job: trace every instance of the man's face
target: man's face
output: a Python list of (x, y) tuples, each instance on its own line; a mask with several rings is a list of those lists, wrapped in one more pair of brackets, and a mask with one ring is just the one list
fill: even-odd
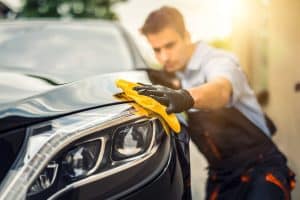
[(157, 33), (150, 33), (146, 35), (147, 38), (154, 51), (155, 55), (159, 62), (163, 65), (164, 69), (168, 72), (173, 72), (181, 70), (183, 70), (188, 60), (187, 47), (188, 49), (188, 40), (184, 37), (182, 36), (172, 28), (171, 27), (167, 27)]

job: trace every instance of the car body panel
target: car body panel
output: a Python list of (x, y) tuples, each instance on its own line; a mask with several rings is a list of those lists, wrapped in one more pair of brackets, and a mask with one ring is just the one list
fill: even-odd
[[(107, 185), (103, 185), (103, 182), (98, 182), (100, 183), (95, 182), (92, 187), (88, 185), (84, 187), (80, 187), (66, 193), (58, 199), (73, 199), (77, 200), (90, 199), (113, 199), (136, 200), (141, 200), (139, 199), (148, 200), (156, 199), (159, 200), (173, 200), (188, 199), (186, 195), (186, 190), (182, 172), (178, 158), (176, 154), (176, 149), (174, 145), (172, 145), (172, 150), (165, 153), (164, 155), (167, 159), (167, 163), (159, 163), (163, 166), (156, 166), (156, 170), (153, 171), (152, 174), (148, 174), (148, 177), (154, 176), (151, 179), (142, 181), (134, 186), (139, 186), (131, 189), (129, 186), (137, 183), (133, 180), (128, 180), (127, 185), (122, 185), (116, 182), (118, 177), (112, 177), (112, 179), (104, 182)], [(117, 190), (110, 185), (119, 185), (119, 189), (120, 188), (124, 187), (128, 189), (123, 190), (123, 194), (115, 191)], [(107, 188), (107, 190), (111, 189), (110, 192), (103, 193), (99, 188)], [(164, 193), (157, 193), (157, 191), (169, 191)], [(140, 174), (148, 173), (140, 171)], [(132, 171), (131, 173), (137, 173)]]
[[(115, 81), (118, 79), (124, 79), (137, 82), (140, 81), (147, 82), (148, 78), (146, 72), (140, 71), (129, 71), (125, 72), (120, 72), (95, 76), (87, 79), (54, 87), (50, 90), (46, 87), (46, 91), (30, 97), (13, 102), (0, 105), (0, 132), (13, 128), (26, 125), (47, 119), (72, 113), (96, 107), (104, 106), (106, 105), (120, 103), (120, 100), (114, 97), (113, 95), (122, 91), (115, 86)], [(34, 91), (34, 87), (41, 87), (32, 83), (31, 87)], [(0, 84), (0, 89), (2, 92), (2, 88)]]
[[(111, 114), (113, 105), (116, 107), (125, 106), (129, 108), (128, 102), (117, 99), (114, 95), (122, 91), (115, 86), (116, 79), (124, 79), (135, 82), (150, 83), (146, 70), (136, 70), (147, 68), (147, 64), (145, 63), (131, 38), (119, 24), (100, 20), (76, 21), (38, 20), (22, 20), (13, 22), (0, 22), (0, 38), (6, 40), (14, 34), (32, 30), (37, 31), (46, 27), (59, 27), (59, 29), (72, 28), (84, 30), (84, 27), (92, 27), (111, 26), (120, 32), (127, 46), (133, 66), (118, 66), (123, 70), (102, 73), (89, 71), (80, 75), (79, 70), (87, 71), (84, 65), (73, 71), (71, 65), (69, 70), (62, 71), (49, 67), (33, 68), (21, 66), (3, 66), (0, 60), (0, 90), (3, 94), (0, 98), (0, 127), (1, 159), (7, 159), (2, 168), (0, 175), (2, 180), (14, 165), (14, 161), (23, 153), (23, 144), (30, 135), (28, 131), (31, 127), (41, 123), (46, 124), (52, 120), (79, 114), (84, 111), (91, 111), (100, 107), (101, 113), (108, 110)], [(155, 163), (150, 160), (142, 161), (141, 165), (130, 168), (122, 174), (120, 172), (93, 183), (83, 182), (84, 184), (77, 187), (72, 186), (71, 190), (65, 191), (53, 199), (91, 199), (98, 198), (147, 199), (190, 199), (189, 138), (185, 124), (183, 122), (181, 134), (176, 135), (172, 133), (167, 136), (170, 145), (165, 153), (157, 156)], [(133, 176), (129, 178), (127, 173), (141, 175), (143, 180), (137, 179)], [(9, 31), (1, 35), (1, 30), (5, 30), (9, 26)], [(157, 152), (163, 152), (161, 147)], [(5, 44), (4, 49), (10, 46)], [(102, 65), (98, 67), (108, 68)], [(101, 53), (98, 58), (101, 59)]]
[(39, 75), (43, 77), (47, 75), (52, 79), (56, 77), (58, 83), (66, 83), (78, 80), (96, 74), (101, 74), (147, 67), (145, 60), (142, 57), (133, 41), (126, 31), (117, 22), (110, 22), (103, 20), (95, 20), (75, 21), (69, 20), (65, 21), (49, 20), (19, 20), (10, 22), (0, 21), (0, 69), (19, 71), (29, 74)]

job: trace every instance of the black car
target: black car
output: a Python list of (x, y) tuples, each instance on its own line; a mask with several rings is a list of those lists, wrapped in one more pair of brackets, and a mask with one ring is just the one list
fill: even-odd
[(180, 115), (178, 117), (182, 124), (180, 134), (172, 133), (168, 136), (157, 117), (150, 118), (137, 116), (129, 103), (118, 99), (113, 95), (121, 91), (115, 86), (115, 80), (122, 79), (136, 82), (151, 83), (146, 70), (147, 66), (131, 39), (124, 29), (116, 23), (102, 21), (24, 21), (0, 22), (0, 163), (0, 199), (16, 200), (21, 199), (170, 199), (190, 199), (190, 174), (188, 137), (185, 125)]

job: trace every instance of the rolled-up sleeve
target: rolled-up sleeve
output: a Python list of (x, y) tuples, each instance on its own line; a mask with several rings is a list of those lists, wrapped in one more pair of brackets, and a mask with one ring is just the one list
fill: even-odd
[(243, 88), (246, 80), (246, 78), (242, 71), (240, 67), (237, 59), (232, 55), (221, 55), (223, 56), (218, 55), (213, 57), (209, 59), (204, 68), (206, 70), (204, 71), (206, 78), (207, 82), (208, 82), (220, 77), (226, 78), (227, 80), (231, 82), (232, 88), (232, 93), (230, 101), (227, 106), (227, 107), (231, 107), (232, 106), (238, 101), (241, 96), (243, 92)]

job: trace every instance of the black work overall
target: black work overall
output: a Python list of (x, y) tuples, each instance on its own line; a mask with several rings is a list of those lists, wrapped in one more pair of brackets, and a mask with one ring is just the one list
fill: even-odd
[(240, 199), (245, 200), (260, 199), (267, 200), (286, 199), (290, 199), (290, 192), (294, 183), (294, 175), (286, 165), (286, 159), (283, 154), (279, 151), (270, 138), (259, 129), (240, 112), (234, 108), (224, 108), (214, 111), (200, 111), (188, 113), (189, 132), (193, 141), (206, 158), (209, 164), (208, 171), (209, 174), (206, 187), (206, 200), (221, 199), (231, 200)]

